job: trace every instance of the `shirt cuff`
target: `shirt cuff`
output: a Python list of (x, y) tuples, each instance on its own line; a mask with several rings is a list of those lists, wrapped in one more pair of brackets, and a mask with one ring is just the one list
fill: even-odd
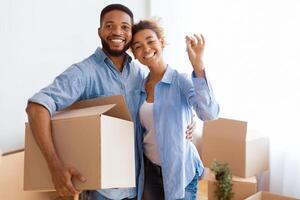
[(194, 71), (192, 73), (192, 80), (195, 88), (201, 88), (205, 87), (209, 92), (209, 87), (206, 75), (206, 73), (204, 70), (204, 77), (197, 77)]
[(43, 93), (37, 93), (29, 99), (28, 98), (28, 102), (31, 102), (39, 104), (45, 107), (49, 112), (51, 116), (53, 115), (56, 110), (56, 105), (53, 99), (47, 95)]

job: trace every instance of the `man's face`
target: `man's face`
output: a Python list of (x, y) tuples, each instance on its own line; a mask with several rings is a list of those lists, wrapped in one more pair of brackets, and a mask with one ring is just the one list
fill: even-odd
[(132, 25), (130, 16), (126, 13), (122, 11), (116, 10), (112, 10), (104, 15), (101, 26), (98, 30), (98, 35), (100, 36), (103, 50), (110, 54), (112, 56), (120, 56), (124, 55), (125, 51), (130, 47), (130, 43), (132, 38)]

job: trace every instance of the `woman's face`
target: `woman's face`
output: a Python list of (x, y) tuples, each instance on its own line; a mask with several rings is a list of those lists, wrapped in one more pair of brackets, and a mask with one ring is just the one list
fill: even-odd
[(139, 31), (134, 35), (133, 34), (132, 50), (135, 58), (139, 60), (142, 64), (149, 66), (152, 66), (158, 64), (163, 61), (162, 60), (162, 40), (158, 38), (155, 32), (150, 29), (146, 29)]

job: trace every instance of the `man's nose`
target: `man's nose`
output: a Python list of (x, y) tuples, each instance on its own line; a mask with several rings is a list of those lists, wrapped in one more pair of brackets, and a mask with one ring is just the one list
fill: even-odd
[(115, 26), (112, 31), (112, 33), (117, 35), (121, 35), (123, 32), (121, 28), (122, 27), (116, 26)]

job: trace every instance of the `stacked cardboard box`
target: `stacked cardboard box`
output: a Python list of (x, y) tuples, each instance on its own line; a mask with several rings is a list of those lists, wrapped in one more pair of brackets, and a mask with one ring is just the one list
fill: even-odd
[(251, 196), (244, 200), (297, 200), (297, 199), (285, 196), (275, 194), (267, 192), (259, 192)]
[(74, 200), (79, 198), (75, 197), (59, 198), (56, 192), (39, 192), (23, 191), (23, 179), (24, 157), (24, 151), (18, 151), (18, 152), (5, 155), (2, 158), (2, 162), (0, 165), (0, 199), (3, 200), (19, 200), (17, 199), (24, 200), (55, 200), (59, 199), (68, 200)]
[[(233, 175), (232, 184), (233, 182), (233, 187), (232, 189), (234, 194), (235, 194), (232, 200), (239, 200), (244, 199), (250, 196), (255, 193), (256, 193), (257, 189), (257, 182), (255, 177), (246, 178), (242, 178), (234, 176)], [(205, 170), (203, 178), (200, 182), (199, 184), (199, 188), (201, 188), (206, 187), (205, 196), (210, 200), (218, 200), (215, 196), (216, 185), (216, 181), (214, 173), (209, 169), (205, 167)], [(202, 199), (200, 197), (200, 195), (198, 199)]]
[[(248, 197), (257, 192), (257, 182), (255, 176), (261, 172), (269, 169), (269, 141), (267, 137), (260, 136), (248, 130), (246, 122), (221, 118), (217, 120), (205, 122), (203, 128), (203, 132), (201, 152), (201, 157), (205, 167), (210, 167), (215, 160), (221, 163), (227, 163), (229, 166), (233, 175), (233, 185), (234, 199), (239, 200)], [(210, 200), (214, 199), (213, 194), (215, 189), (214, 180), (211, 178), (204, 178), (208, 183), (208, 199)]]
[(247, 122), (246, 122), (221, 118), (213, 121), (204, 122), (203, 133), (202, 159), (205, 166), (211, 166), (214, 160), (216, 160), (222, 163), (228, 163), (232, 171), (233, 175), (246, 178), (253, 176), (261, 172), (269, 169), (269, 141), (267, 137), (260, 136), (256, 133), (247, 129)]
[[(111, 97), (100, 98), (78, 102), (73, 105), (69, 108), (55, 115), (51, 120), (52, 134), (53, 141), (60, 158), (66, 163), (78, 169), (81, 174), (86, 177), (87, 181), (83, 183), (76, 180), (74, 180), (75, 187), (81, 190), (130, 187), (135, 187), (134, 132), (134, 126), (130, 114), (122, 96), (115, 96)], [(26, 125), (25, 148), (24, 185), (24, 190), (35, 190), (42, 191), (54, 190), (54, 186), (52, 182), (50, 173), (45, 160), (33, 136), (29, 124)]]
[[(232, 200), (235, 200), (244, 199), (257, 191), (257, 182), (255, 177), (246, 178), (242, 178), (234, 176), (232, 180), (233, 186), (232, 190), (234, 194), (234, 196)], [(214, 181), (209, 181), (208, 184), (208, 199), (214, 199), (214, 193), (216, 189), (215, 183), (215, 179)]]

